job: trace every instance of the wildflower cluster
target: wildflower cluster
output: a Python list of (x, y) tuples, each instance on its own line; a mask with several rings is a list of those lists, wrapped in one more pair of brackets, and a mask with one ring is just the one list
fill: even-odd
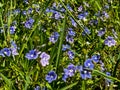
[(56, 90), (73, 89), (77, 90), (82, 89), (95, 90), (100, 88), (100, 90), (105, 89), (113, 89), (118, 90), (120, 85), (119, 84), (120, 81), (119, 78), (120, 57), (119, 56), (120, 52), (119, 47), (119, 25), (120, 27), (119, 18), (119, 0), (114, 1), (110, 0), (103, 1), (99, 0), (94, 1), (94, 0), (89, 1), (85, 0), (60, 0), (59, 2), (56, 0), (24, 0), (20, 1), (14, 0), (2, 0), (0, 3), (0, 56), (0, 89), (11, 90), (44, 90)]

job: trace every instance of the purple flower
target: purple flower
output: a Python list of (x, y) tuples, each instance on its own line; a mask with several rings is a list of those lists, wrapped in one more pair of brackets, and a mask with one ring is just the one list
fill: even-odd
[(74, 59), (74, 52), (70, 51), (67, 52), (69, 53), (67, 53), (69, 57), (69, 59), (72, 59), (70, 60)]
[(82, 4), (79, 8), (78, 6), (78, 10), (80, 13), (83, 9)]
[(17, 15), (21, 12), (20, 9), (15, 9), (13, 12), (13, 14)]
[(66, 81), (66, 80), (68, 77), (68, 75), (64, 74), (63, 73), (62, 79), (65, 83)]
[(25, 56), (28, 60), (37, 59), (38, 58), (38, 54), (40, 54), (35, 50), (30, 50), (28, 54), (27, 52)]
[(109, 16), (107, 12), (103, 11), (102, 14), (104, 17), (109, 18)]
[(36, 90), (48, 90), (46, 86), (43, 87), (37, 86), (33, 89)]
[(86, 27), (85, 26), (83, 33), (82, 31), (82, 35), (86, 36), (84, 35), (88, 34), (89, 35), (91, 33), (89, 29)]
[(57, 42), (57, 41), (59, 37), (60, 36), (58, 32), (53, 32), (49, 39), (49, 41), (53, 43)]
[(87, 70), (82, 66), (77, 66), (77, 68), (80, 73), (82, 79), (92, 78), (91, 72)]
[(11, 52), (13, 56), (18, 55), (19, 55), (19, 54), (16, 48), (11, 48)]
[(75, 36), (75, 32), (71, 30), (69, 30), (68, 33), (68, 35), (73, 36)]
[(65, 12), (66, 10), (63, 8), (60, 9), (61, 12)]
[(32, 12), (32, 8), (29, 8), (28, 10), (28, 14), (31, 14)]
[[(105, 81), (107, 85), (108, 87), (112, 81), (113, 80), (111, 80), (107, 78), (106, 79)], [(107, 77), (108, 76), (111, 76), (111, 73), (110, 72), (106, 72)]]
[(107, 29), (102, 29), (104, 30), (99, 30), (98, 32), (98, 36), (100, 36), (100, 37), (105, 34), (106, 30)]
[[(111, 73), (110, 72), (106, 72), (107, 77), (108, 76), (111, 76)], [(109, 82), (111, 82), (111, 80), (109, 79), (106, 80)]]
[(70, 43), (73, 43), (74, 41), (73, 36), (67, 35), (66, 37), (66, 41)]
[(104, 70), (105, 72), (104, 64), (101, 60), (99, 61), (101, 68), (102, 73)]
[(94, 65), (91, 59), (87, 59), (84, 63), (84, 65), (85, 67), (90, 69), (93, 70), (94, 66)]
[(62, 16), (59, 12), (55, 11), (54, 15), (55, 19), (59, 19), (63, 17)]
[(22, 13), (24, 15), (28, 14), (27, 13), (27, 11), (23, 10)]
[(29, 29), (32, 28), (33, 22), (34, 24), (34, 19), (31, 18), (25, 22), (25, 27)]
[(70, 77), (74, 76), (76, 69), (76, 68), (73, 64), (69, 64), (71, 65), (68, 65), (68, 67), (64, 69), (64, 73), (62, 77), (62, 81), (63, 79), (65, 83), (66, 81), (66, 79)]
[(36, 90), (41, 90), (40, 86), (37, 86), (33, 89)]
[(109, 36), (105, 39), (104, 44), (107, 45), (109, 47), (117, 45), (116, 44), (116, 42), (113, 37)]
[(43, 66), (49, 65), (50, 54), (49, 56), (47, 53), (43, 52), (42, 53), (40, 56), (41, 60), (40, 62), (42, 65)]
[(89, 24), (92, 25), (97, 25), (98, 24), (98, 20), (94, 19), (96, 20), (90, 20)]
[(100, 55), (93, 55), (91, 59), (94, 61), (92, 62), (98, 63), (100, 58)]
[(62, 51), (67, 51), (65, 50), (70, 49), (70, 45), (66, 44), (65, 46), (63, 43), (62, 47)]
[(5, 56), (2, 50), (0, 50), (0, 56), (5, 57)]
[(37, 8), (35, 9), (38, 14), (40, 10), (40, 9), (41, 8)]
[(24, 0), (25, 5), (26, 4), (29, 4), (28, 0)]
[(84, 20), (82, 19), (86, 19), (85, 18), (84, 14), (80, 14), (79, 13), (78, 18)]
[(75, 28), (77, 25), (77, 23), (73, 20), (75, 19), (70, 18), (72, 24)]
[(85, 20), (88, 14), (88, 12), (85, 12), (78, 15), (79, 20), (80, 19), (83, 20)]
[(46, 78), (45, 79), (50, 83), (57, 79), (57, 75), (54, 71), (50, 71), (46, 76)]
[[(5, 54), (6, 56), (10, 56), (11, 54), (10, 48), (3, 48), (1, 51), (1, 55), (4, 57)], [(4, 54), (4, 55), (3, 55), (3, 54)]]
[(18, 48), (14, 41), (11, 41), (11, 47), (10, 47), (12, 55), (14, 56), (15, 55), (19, 55), (18, 51), (17, 50)]
[(69, 66), (65, 69), (64, 70), (64, 74), (70, 77), (74, 76), (76, 69), (76, 67), (72, 64), (68, 65)]
[(71, 7), (69, 6), (71, 5), (67, 5), (68, 10), (73, 11)]
[(15, 32), (16, 27), (15, 26), (11, 26), (10, 29), (10, 34), (14, 34)]

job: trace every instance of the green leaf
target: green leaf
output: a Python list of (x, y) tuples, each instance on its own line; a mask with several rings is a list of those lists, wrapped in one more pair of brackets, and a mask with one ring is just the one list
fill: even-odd
[(0, 7), (4, 6), (2, 5), (4, 4), (0, 3)]

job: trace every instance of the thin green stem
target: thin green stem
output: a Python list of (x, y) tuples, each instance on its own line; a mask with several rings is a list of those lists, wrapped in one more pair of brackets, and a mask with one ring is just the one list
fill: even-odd
[(67, 13), (68, 12), (66, 12), (63, 24), (63, 26), (60, 37), (60, 41), (57, 54), (56, 67), (56, 73), (57, 71), (59, 66), (60, 56), (62, 45), (63, 41), (64, 37), (63, 39), (64, 35), (64, 34), (66, 26)]
[(85, 87), (85, 81), (83, 79), (82, 84), (82, 90), (86, 90)]

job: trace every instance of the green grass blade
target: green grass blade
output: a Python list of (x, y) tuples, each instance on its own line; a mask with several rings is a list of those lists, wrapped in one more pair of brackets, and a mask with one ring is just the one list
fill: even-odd
[(5, 82), (9, 88), (11, 90), (12, 90), (12, 85), (13, 87), (11, 80), (6, 77), (1, 73), (0, 74), (0, 75)]
[(111, 76), (108, 76), (104, 73), (97, 70), (93, 70), (94, 75), (95, 74), (100, 75), (106, 78), (110, 79), (114, 81), (120, 82), (120, 80)]
[(60, 40), (58, 48), (57, 56), (56, 63), (56, 72), (57, 72), (59, 65), (60, 58), (60, 54), (62, 46), (64, 34), (66, 26), (67, 13), (67, 11), (64, 19), (63, 26), (60, 36)]
[(85, 87), (85, 81), (83, 79), (82, 84), (82, 90), (86, 90)]
[(74, 86), (78, 84), (78, 82), (74, 82), (76, 83), (73, 83), (65, 87), (60, 89), (61, 90), (68, 90)]

